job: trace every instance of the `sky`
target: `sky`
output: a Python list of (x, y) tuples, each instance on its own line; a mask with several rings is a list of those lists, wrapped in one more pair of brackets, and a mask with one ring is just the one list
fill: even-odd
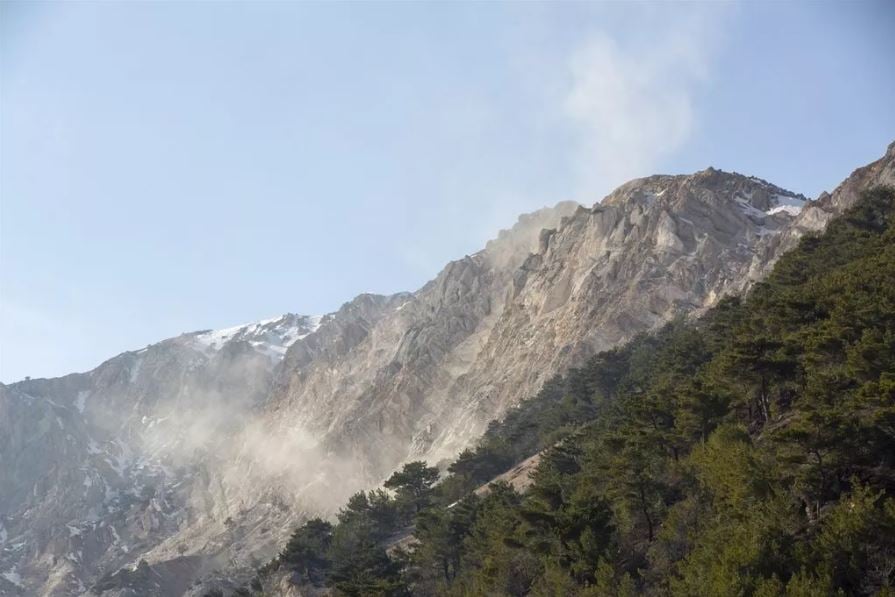
[(225, 327), (286, 312), (329, 313), (361, 292), (389, 293), (417, 289), (451, 260), (476, 251), (521, 214), (568, 198), (591, 205), (627, 179), (658, 173), (688, 173), (711, 166), (757, 176), (811, 197), (832, 188), (855, 168), (880, 157), (895, 138), (895, 3), (860, 2), (640, 3), (290, 3), (284, 2), (0, 3), (0, 382), (89, 370), (107, 358), (186, 331)]

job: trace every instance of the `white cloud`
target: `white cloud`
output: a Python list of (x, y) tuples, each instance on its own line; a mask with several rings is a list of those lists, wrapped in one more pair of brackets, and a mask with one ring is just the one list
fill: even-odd
[(711, 13), (675, 23), (654, 26), (657, 35), (647, 42), (626, 48), (610, 35), (602, 32), (591, 35), (570, 57), (568, 65), (570, 78), (562, 109), (575, 128), (577, 137), (573, 165), (577, 178), (578, 200), (588, 203), (620, 184), (632, 178), (653, 174), (661, 159), (681, 148), (691, 137), (697, 122), (694, 94), (700, 84), (708, 79), (712, 40), (717, 30), (717, 15)]

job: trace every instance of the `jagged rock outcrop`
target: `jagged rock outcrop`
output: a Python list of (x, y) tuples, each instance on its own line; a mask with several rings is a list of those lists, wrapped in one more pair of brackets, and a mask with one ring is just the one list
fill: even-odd
[[(489, 421), (531, 394), (550, 376), (600, 350), (657, 327), (675, 316), (701, 312), (727, 293), (742, 292), (768, 272), (772, 263), (805, 233), (821, 229), (869, 186), (895, 183), (895, 143), (881, 160), (858, 170), (834, 191), (811, 202), (760, 179), (709, 169), (687, 176), (654, 176), (629, 182), (591, 208), (566, 203), (526, 216), (477, 253), (451, 263), (421, 290), (389, 296), (361, 295), (330, 315), (314, 318), (293, 315), (221, 331), (186, 334), (114, 358), (88, 373), (0, 386), (0, 595), (71, 595), (89, 590), (102, 595), (203, 594), (208, 587), (227, 591), (251, 579), (245, 572), (277, 551), (293, 524), (308, 512), (331, 513), (356, 489), (374, 485), (406, 459), (444, 460), (477, 439)], [(299, 590), (284, 577), (279, 592)]]

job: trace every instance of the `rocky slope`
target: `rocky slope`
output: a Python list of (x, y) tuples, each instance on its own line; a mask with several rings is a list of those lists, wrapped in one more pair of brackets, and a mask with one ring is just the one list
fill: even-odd
[(755, 250), (761, 243), (788, 230), (806, 199), (761, 180), (710, 169), (688, 176), (655, 176), (629, 182), (592, 208), (576, 207), (554, 227), (531, 236), (531, 245), (510, 241), (513, 231), (478, 253), (449, 264), (434, 281), (364, 320), (348, 333), (324, 329), (289, 349), (267, 409), (271, 425), (300, 425), (340, 456), (360, 465), (366, 478), (378, 481), (404, 459), (422, 458), (435, 462), (452, 456), (482, 433), (488, 421), (533, 392), (550, 376), (589, 355), (663, 324), (674, 316), (709, 307), (725, 293), (741, 291), (765, 269), (766, 261)]
[(198, 518), (223, 522), (234, 514), (219, 480), (207, 474), (226, 452), (220, 449), (266, 396), (273, 372), (289, 344), (318, 327), (319, 319), (288, 314), (278, 319), (221, 331), (187, 334), (112, 358), (90, 372), (47, 380), (29, 380), (0, 388), (0, 594), (79, 594), (104, 571), (113, 571), (133, 561)]
[[(832, 193), (812, 202), (759, 179), (709, 169), (687, 176), (654, 176), (629, 182), (590, 209), (567, 203), (526, 216), (479, 252), (452, 263), (419, 291), (388, 296), (362, 295), (324, 318), (294, 316), (218, 331), (187, 334), (112, 359), (88, 373), (0, 386), (0, 594), (70, 595), (89, 589), (105, 595), (201, 594), (208, 586), (228, 587), (227, 578), (271, 555), (297, 519), (307, 512), (333, 512), (353, 490), (375, 484), (406, 459), (444, 460), (476, 439), (490, 420), (535, 391), (546, 378), (595, 352), (661, 325), (670, 318), (708, 308), (726, 293), (742, 291), (766, 273), (774, 260), (808, 231), (818, 230), (853, 202), (859, 190), (880, 183), (895, 184), (895, 144), (883, 159), (859, 170)], [(200, 587), (189, 585), (198, 577), (213, 579)]]

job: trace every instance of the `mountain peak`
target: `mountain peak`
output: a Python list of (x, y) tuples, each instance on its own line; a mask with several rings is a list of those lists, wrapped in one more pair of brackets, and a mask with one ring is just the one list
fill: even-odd
[(794, 215), (809, 201), (805, 196), (782, 188), (763, 179), (711, 167), (691, 174), (675, 175), (655, 175), (630, 181), (611, 192), (600, 204), (620, 206), (635, 204), (650, 206), (656, 203), (675, 212), (693, 201), (717, 208), (726, 209), (733, 203), (752, 216), (761, 218), (771, 215), (781, 214)]
[(231, 342), (247, 342), (260, 351), (274, 358), (282, 358), (289, 346), (317, 330), (323, 320), (323, 316), (310, 316), (287, 313), (277, 317), (217, 330), (207, 330), (186, 334), (204, 352), (216, 352)]

